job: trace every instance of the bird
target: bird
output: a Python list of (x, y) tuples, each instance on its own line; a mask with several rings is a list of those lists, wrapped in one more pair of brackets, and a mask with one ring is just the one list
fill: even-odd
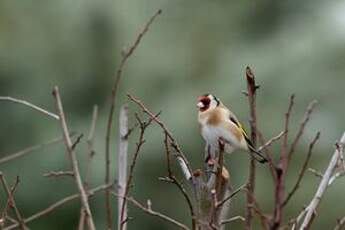
[(252, 142), (248, 136), (245, 130), (235, 115), (214, 95), (209, 93), (198, 97), (198, 101), (197, 105), (198, 109), (198, 118), (201, 134), (206, 143), (207, 155), (205, 161), (215, 154), (215, 150), (220, 149), (220, 142), (223, 146), (225, 152), (230, 153), (236, 150), (243, 150), (250, 153), (258, 162), (263, 163), (267, 162), (266, 157), (256, 150)]

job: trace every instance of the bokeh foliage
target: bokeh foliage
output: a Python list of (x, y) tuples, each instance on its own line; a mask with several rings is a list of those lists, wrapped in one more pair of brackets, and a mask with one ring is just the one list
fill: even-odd
[[(120, 88), (118, 106), (126, 102), (126, 91), (136, 95), (155, 111), (163, 110), (161, 117), (171, 128), (184, 150), (191, 158), (195, 168), (202, 167), (203, 142), (198, 132), (195, 104), (197, 95), (212, 92), (221, 98), (247, 126), (247, 101), (240, 91), (245, 88), (244, 71), (246, 65), (251, 65), (262, 88), (258, 91), (258, 111), (259, 127), (268, 137), (281, 131), (283, 126), (283, 115), (286, 109), (289, 95), (295, 92), (297, 100), (293, 118), (294, 128), (298, 125), (308, 101), (316, 98), (319, 103), (291, 165), (287, 186), (292, 185), (296, 179), (299, 168), (307, 150), (307, 144), (317, 131), (321, 129), (321, 140), (317, 145), (310, 166), (323, 170), (331, 156), (333, 145), (344, 129), (345, 41), (345, 4), (341, 1), (275, 1), (271, 0), (249, 1), (165, 0), (101, 1), (87, 0), (80, 1), (0, 0), (0, 94), (26, 99), (54, 111), (54, 103), (50, 93), (54, 84), (60, 87), (68, 122), (73, 130), (88, 133), (93, 103), (100, 106), (100, 117), (96, 132), (96, 153), (92, 185), (103, 183), (104, 173), (104, 155), (106, 118), (109, 107), (110, 86), (120, 58), (121, 49), (132, 42), (144, 23), (160, 7), (164, 12), (154, 24), (126, 67)], [(1, 170), (12, 181), (18, 174), (22, 179), (16, 195), (19, 206), (26, 217), (56, 200), (76, 191), (73, 181), (69, 179), (49, 179), (41, 177), (44, 172), (69, 168), (63, 145), (57, 145), (1, 166)], [(182, 220), (188, 220), (188, 213), (182, 197), (173, 186), (158, 182), (157, 177), (165, 175), (164, 158), (161, 131), (151, 127), (136, 172), (133, 194), (142, 200), (151, 199), (154, 208)], [(21, 106), (1, 102), (0, 119), (0, 157), (60, 135), (60, 129), (57, 123)], [(339, 179), (326, 193), (313, 229), (328, 229), (345, 213), (343, 202), (344, 179)], [(33, 223), (31, 229), (75, 229), (78, 222), (79, 204), (75, 202), (65, 206), (56, 213)], [(318, 184), (318, 179), (308, 173), (299, 190), (288, 207), (285, 218), (294, 217), (311, 198)], [(272, 183), (267, 166), (258, 166), (257, 194), (264, 210), (269, 212), (273, 209)], [(244, 154), (236, 153), (226, 158), (235, 187), (244, 182), (247, 175), (248, 157)], [(129, 223), (129, 229), (174, 229), (169, 225), (131, 208), (131, 215), (136, 218)], [(97, 226), (102, 230), (105, 225), (105, 216), (103, 195), (98, 195), (92, 203)], [(232, 214), (243, 214), (244, 198), (241, 194), (233, 203)], [(115, 165), (117, 135), (114, 131), (112, 161)], [(85, 159), (86, 148), (81, 145), (78, 149), (80, 160)], [(0, 204), (4, 204), (4, 195), (2, 190)], [(234, 222), (234, 227), (239, 229), (241, 225)], [(137, 108), (130, 106), (132, 114)], [(135, 134), (130, 144), (134, 145)]]

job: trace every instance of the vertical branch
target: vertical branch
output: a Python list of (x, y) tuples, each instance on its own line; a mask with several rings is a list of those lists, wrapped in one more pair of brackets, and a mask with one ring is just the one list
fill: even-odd
[[(332, 175), (336, 167), (341, 154), (343, 154), (344, 153), (340, 151), (340, 148), (336, 148), (336, 149), (326, 170), (324, 174), (323, 175), (322, 179), (316, 193), (314, 197), (308, 206), (308, 209), (303, 222), (300, 228), (300, 230), (302, 230), (309, 229), (312, 222), (316, 214), (316, 210), (327, 188)], [(345, 143), (345, 132), (344, 132), (340, 140), (339, 144), (344, 145)]]
[[(106, 160), (105, 161), (105, 183), (109, 185), (110, 179), (110, 146), (111, 132), (115, 107), (116, 98), (120, 80), (121, 79), (123, 70), (125, 65), (132, 54), (139, 45), (141, 40), (148, 30), (150, 26), (158, 15), (160, 15), (162, 11), (159, 9), (149, 20), (144, 27), (140, 32), (134, 42), (131, 46), (128, 51), (124, 51), (122, 54), (122, 58), (116, 74), (114, 82), (112, 86), (111, 95), (110, 109), (108, 119), (106, 132), (105, 155)], [(110, 189), (107, 189), (106, 192), (105, 197), (107, 221), (107, 228), (112, 230), (112, 212), (110, 202)]]
[(56, 85), (53, 90), (53, 95), (55, 99), (56, 103), (56, 106), (59, 114), (61, 126), (63, 134), (64, 140), (67, 150), (70, 162), (71, 162), (72, 170), (73, 170), (74, 178), (80, 194), (82, 206), (84, 208), (89, 229), (94, 230), (95, 228), (94, 222), (93, 219), (88, 200), (88, 197), (81, 178), (77, 159), (76, 154), (73, 148), (73, 144), (70, 138), (70, 136), (68, 128), (66, 122), (62, 104), (60, 96), (58, 87)]
[[(256, 112), (256, 90), (260, 87), (255, 84), (255, 77), (252, 71), (248, 65), (246, 69), (247, 90), (250, 112), (250, 117), (249, 122), (250, 120), (251, 134), (251, 139), (254, 146), (256, 146), (257, 133)], [(247, 184), (247, 188), (249, 192), (247, 195), (247, 202), (245, 222), (245, 229), (248, 230), (252, 228), (252, 222), (254, 201), (253, 196), (254, 196), (255, 184), (256, 164), (255, 159), (251, 156), (250, 163), (249, 176)]]
[[(126, 220), (127, 218), (127, 205), (123, 204), (124, 200), (127, 176), (127, 170), (128, 148), (128, 134), (129, 130), (128, 125), (128, 105), (123, 105), (120, 110), (119, 121), (119, 143), (118, 158), (117, 162), (118, 166), (117, 165), (118, 171), (118, 191), (117, 191), (119, 195), (117, 199), (118, 199), (118, 229), (120, 229), (121, 223), (121, 217), (122, 205), (123, 207), (123, 219)], [(127, 230), (127, 225), (125, 222), (123, 225), (123, 230)]]
[(290, 97), (289, 104), (287, 111), (285, 115), (284, 136), (283, 136), (281, 152), (279, 162), (275, 170), (276, 170), (277, 179), (275, 185), (275, 203), (271, 229), (277, 229), (280, 227), (282, 220), (282, 212), (284, 197), (285, 183), (285, 179), (288, 163), (289, 156), (288, 147), (288, 140), (289, 124), (292, 108), (293, 108), (295, 95), (293, 93)]
[[(93, 157), (95, 153), (93, 145), (94, 139), (94, 135), (96, 126), (96, 122), (98, 117), (98, 106), (94, 104), (91, 123), (88, 137), (87, 142), (87, 151), (86, 168), (85, 179), (84, 183), (85, 189), (88, 189), (92, 173), (92, 169), (91, 164)], [(80, 213), (79, 225), (78, 229), (80, 230), (84, 230), (85, 218), (85, 211), (82, 207)]]

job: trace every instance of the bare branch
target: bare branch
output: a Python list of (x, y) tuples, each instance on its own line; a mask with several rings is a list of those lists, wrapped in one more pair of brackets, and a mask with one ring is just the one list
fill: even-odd
[[(7, 215), (9, 207), (17, 208), (13, 206), (14, 197), (14, 193), (19, 183), (19, 178), (17, 175), (14, 185), (8, 190), (10, 190), (10, 194), (8, 196), (6, 204), (4, 209), (1, 215), (1, 219), (0, 228), (1, 230), (2, 228), (5, 224), (6, 218), (7, 220), (9, 216)], [(0, 171), (0, 175), (2, 178), (2, 183), (6, 191), (7, 193), (8, 191), (6, 181), (3, 177), (2, 173)], [(18, 223), (17, 221), (13, 219), (13, 221), (17, 222)], [(15, 212), (17, 212), (16, 210), (15, 208)], [(22, 224), (23, 224), (22, 220), (21, 223)]]
[(173, 174), (171, 167), (170, 155), (171, 155), (169, 147), (169, 142), (168, 137), (166, 133), (164, 133), (165, 139), (164, 137), (164, 142), (166, 153), (167, 165), (168, 177), (166, 181), (167, 181), (176, 185), (184, 197), (188, 205), (192, 219), (192, 229), (196, 229), (196, 227), (195, 212), (193, 207), (192, 200), (186, 191), (184, 187), (181, 182), (179, 182), (175, 176)]
[(246, 184), (243, 184), (229, 195), (221, 201), (216, 204), (216, 208), (220, 207), (226, 203), (228, 201), (232, 199), (232, 198), (246, 187)]
[[(88, 189), (91, 177), (92, 171), (91, 164), (93, 157), (95, 153), (93, 145), (94, 140), (94, 136), (98, 114), (98, 106), (94, 104), (93, 109), (92, 118), (88, 136), (87, 141), (87, 153), (85, 175), (84, 185), (85, 189)], [(80, 211), (80, 216), (78, 229), (80, 230), (84, 230), (85, 218), (85, 211), (82, 207)]]
[(9, 101), (20, 104), (24, 105), (33, 109), (43, 114), (53, 118), (57, 120), (59, 120), (59, 116), (44, 109), (31, 103), (27, 101), (11, 97), (7, 96), (0, 96), (0, 102), (1, 100), (5, 101)]
[[(78, 192), (77, 194), (71, 195), (64, 198), (51, 205), (44, 209), (27, 218), (25, 218), (24, 223), (28, 223), (38, 219), (53, 212), (60, 207), (69, 202), (73, 200), (80, 198), (80, 194)], [(113, 186), (113, 184), (109, 184), (111, 185), (102, 185), (94, 188), (88, 191), (88, 197), (92, 197), (95, 193), (102, 191), (108, 188)], [(18, 224), (14, 224), (12, 225), (7, 227), (2, 230), (10, 230), (15, 229), (20, 225)]]
[[(119, 120), (119, 139), (118, 162), (117, 166), (118, 170), (118, 182), (117, 191), (120, 196), (125, 196), (125, 191), (127, 182), (128, 148), (128, 137), (127, 135), (129, 131), (128, 124), (128, 105), (126, 104), (121, 107), (120, 111)], [(127, 210), (127, 205), (125, 204), (123, 208), (123, 219), (121, 219), (122, 207), (125, 201), (122, 197), (118, 197), (118, 230), (121, 226), (121, 221), (128, 219)], [(123, 229), (126, 230), (128, 225), (124, 221), (123, 225)]]
[[(21, 157), (30, 153), (37, 150), (42, 149), (53, 144), (58, 143), (63, 141), (63, 138), (55, 138), (45, 143), (36, 145), (34, 146), (29, 147), (12, 154), (8, 154), (8, 155), (0, 159), (0, 164), (10, 161), (17, 158)], [(75, 134), (71, 134), (72, 137)]]
[(231, 218), (230, 218), (222, 221), (221, 224), (222, 225), (224, 225), (230, 223), (234, 221), (239, 220), (243, 222), (245, 222), (245, 218), (241, 216), (236, 216)]
[(298, 131), (292, 144), (291, 145), (288, 155), (288, 163), (291, 159), (292, 155), (293, 154), (298, 142), (303, 133), (304, 129), (310, 118), (311, 114), (313, 111), (317, 103), (317, 101), (316, 100), (312, 100), (314, 101), (310, 102), (308, 106), (303, 119), (301, 123)]
[[(260, 86), (256, 86), (255, 77), (252, 71), (248, 65), (246, 68), (247, 91), (250, 112), (250, 116), (251, 138), (252, 142), (255, 148), (256, 144), (257, 135), (256, 112), (256, 91)], [(247, 202), (245, 222), (245, 229), (250, 230), (252, 227), (253, 205), (254, 199), (253, 200), (254, 195), (255, 185), (256, 163), (254, 157), (251, 157), (250, 164), (249, 172), (249, 176), (247, 184), (247, 187), (249, 191), (247, 194)], [(252, 195), (248, 195), (249, 193)]]
[(51, 171), (42, 175), (45, 177), (55, 177), (68, 176), (72, 176), (72, 177), (74, 176), (73, 171)]
[(307, 166), (311, 157), (312, 151), (313, 148), (315, 143), (316, 143), (320, 136), (320, 132), (317, 132), (316, 136), (314, 138), (310, 144), (309, 147), (308, 151), (307, 156), (302, 167), (297, 180), (294, 186), (284, 201), (282, 205), (285, 206), (289, 201), (297, 190), (299, 188), (300, 184), (301, 181), (307, 168)]
[[(122, 198), (128, 201), (136, 207), (140, 209), (146, 213), (151, 215), (154, 216), (158, 217), (163, 220), (172, 224), (173, 224), (181, 229), (188, 230), (189, 230), (189, 228), (183, 224), (173, 219), (172, 218), (158, 212), (152, 210), (152, 208), (148, 207), (150, 206), (146, 207), (140, 203), (132, 197), (124, 197)], [(120, 195), (113, 192), (112, 193), (113, 195), (117, 197)]]
[[(303, 222), (300, 228), (301, 230), (308, 229), (310, 226), (313, 219), (315, 215), (316, 210), (321, 200), (323, 195), (327, 188), (329, 183), (329, 181), (337, 165), (338, 160), (340, 156), (340, 154), (343, 154), (343, 152), (340, 152), (338, 147), (334, 153), (328, 166), (324, 174), (317, 191), (314, 197), (308, 206), (308, 210)], [(341, 138), (340, 142), (341, 144), (345, 144), (345, 132), (344, 132)]]
[[(141, 120), (137, 114), (136, 113), (136, 118), (138, 122), (140, 125), (140, 132), (139, 136), (138, 141), (136, 144), (136, 149), (130, 166), (129, 173), (126, 183), (124, 188), (123, 197), (128, 197), (129, 192), (130, 190), (130, 186), (132, 182), (134, 171), (140, 151), (142, 146), (145, 142), (144, 138), (144, 134), (146, 129), (151, 123), (153, 119), (151, 119), (147, 122), (145, 122), (141, 121)], [(128, 200), (124, 199), (121, 206), (120, 217), (120, 226), (119, 230), (124, 230), (125, 226), (126, 206), (126, 201)]]
[(263, 150), (264, 149), (265, 149), (273, 144), (273, 142), (274, 142), (280, 139), (285, 133), (283, 130), (282, 132), (278, 134), (279, 135), (273, 137), (270, 139), (264, 144), (259, 147), (257, 151), (259, 151), (259, 152)]
[(95, 228), (94, 222), (92, 216), (88, 200), (88, 197), (86, 192), (80, 175), (78, 163), (71, 139), (69, 133), (65, 118), (65, 117), (61, 100), (58, 87), (56, 86), (55, 86), (53, 91), (53, 95), (56, 101), (56, 106), (59, 114), (61, 126), (66, 147), (71, 164), (76, 184), (80, 193), (82, 206), (85, 210), (86, 217), (88, 225), (90, 230), (94, 230)]
[[(128, 51), (124, 52), (119, 66), (117, 70), (113, 85), (112, 84), (111, 99), (110, 108), (107, 125), (106, 136), (106, 144), (105, 148), (106, 148), (105, 152), (106, 156), (106, 165), (105, 163), (106, 170), (105, 183), (109, 184), (110, 180), (110, 147), (111, 131), (113, 120), (113, 116), (115, 108), (116, 98), (119, 85), (122, 75), (123, 70), (128, 60), (140, 43), (141, 40), (148, 30), (151, 25), (154, 21), (157, 16), (161, 14), (162, 10), (160, 8), (149, 20), (144, 27), (140, 32), (131, 46)], [(105, 198), (107, 214), (107, 225), (108, 229), (112, 229), (112, 212), (110, 204), (110, 192), (108, 189), (106, 192)]]
[(2, 172), (0, 172), (0, 178), (1, 182), (10, 202), (10, 205), (13, 209), (17, 219), (18, 220), (20, 229), (24, 230), (28, 229), (18, 208), (14, 199), (13, 194), (19, 182), (19, 178), (17, 177), (14, 185), (11, 190), (10, 188), (9, 188)]

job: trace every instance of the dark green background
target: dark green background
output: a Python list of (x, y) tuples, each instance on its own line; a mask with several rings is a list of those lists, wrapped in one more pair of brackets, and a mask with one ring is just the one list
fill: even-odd
[[(154, 111), (162, 110), (161, 118), (171, 129), (195, 168), (202, 168), (203, 142), (199, 134), (196, 119), (196, 97), (207, 92), (212, 92), (222, 99), (248, 127), (248, 102), (241, 92), (245, 88), (244, 71), (247, 65), (252, 66), (261, 87), (258, 93), (258, 114), (259, 126), (267, 138), (282, 131), (289, 94), (296, 93), (296, 104), (293, 110), (292, 124), (295, 131), (309, 101), (316, 98), (319, 102), (298, 148), (288, 174), (287, 189), (293, 185), (307, 150), (307, 144), (319, 129), (322, 137), (317, 145), (310, 166), (323, 172), (330, 158), (334, 143), (344, 130), (345, 14), (345, 5), (343, 1), (284, 1), (262, 0), (258, 1), (152, 0), (113, 1), (107, 0), (58, 0), (0, 0), (0, 94), (23, 98), (55, 112), (54, 101), (50, 93), (54, 85), (59, 85), (69, 126), (72, 130), (87, 133), (91, 119), (92, 105), (99, 104), (100, 116), (96, 131), (94, 169), (92, 185), (104, 183), (104, 155), (106, 120), (108, 114), (110, 91), (116, 69), (119, 63), (121, 49), (130, 45), (146, 21), (159, 7), (163, 10), (126, 66), (120, 87), (117, 107), (127, 102), (125, 94), (129, 92), (139, 97)], [(12, 162), (0, 166), (10, 183), (19, 174), (21, 181), (15, 198), (24, 216), (28, 216), (67, 195), (77, 191), (71, 178), (48, 179), (41, 175), (47, 171), (68, 169), (69, 165), (63, 144), (58, 144)], [(153, 208), (189, 224), (189, 213), (182, 197), (174, 186), (159, 182), (157, 178), (166, 175), (161, 132), (156, 126), (148, 130), (145, 144), (136, 171), (132, 194), (143, 202), (151, 198)], [(0, 118), (0, 156), (4, 156), (29, 146), (44, 142), (61, 134), (58, 122), (22, 106), (1, 101)], [(328, 229), (336, 224), (336, 219), (345, 215), (343, 196), (345, 184), (342, 177), (326, 192), (312, 229)], [(30, 229), (75, 229), (78, 223), (79, 202), (72, 202), (52, 214), (29, 224)], [(299, 190), (288, 205), (284, 216), (286, 220), (296, 216), (305, 204), (309, 202), (317, 188), (319, 179), (307, 172)], [(257, 197), (264, 211), (273, 213), (273, 186), (268, 166), (258, 166)], [(245, 154), (237, 153), (225, 158), (235, 187), (245, 182), (248, 171), (248, 158)], [(135, 218), (129, 223), (129, 229), (176, 229), (131, 207), (129, 214)], [(105, 229), (104, 195), (100, 194), (91, 202), (98, 229)], [(231, 215), (244, 214), (244, 195), (240, 194), (234, 201), (231, 210)], [(117, 139), (115, 124), (112, 146), (112, 174), (115, 179), (115, 167)], [(78, 148), (78, 155), (83, 168), (86, 151), (85, 138)], [(232, 223), (228, 228), (241, 229), (242, 223)], [(132, 135), (130, 150), (132, 154), (136, 135)], [(2, 189), (0, 203), (3, 208), (5, 198)], [(136, 107), (130, 104), (131, 120)]]

